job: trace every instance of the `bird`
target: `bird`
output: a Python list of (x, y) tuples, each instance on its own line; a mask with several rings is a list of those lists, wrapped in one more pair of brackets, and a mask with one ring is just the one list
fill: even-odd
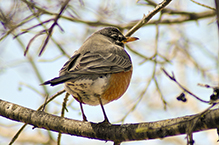
[(79, 102), (82, 115), (83, 121), (87, 121), (87, 118), (84, 112), (83, 104), (87, 104), (93, 106), (100, 105), (104, 116), (104, 120), (103, 123), (110, 123), (103, 106), (111, 101), (119, 99), (125, 92), (129, 86), (132, 75), (133, 68), (131, 59), (129, 55), (124, 48), (124, 44), (128, 42), (134, 41), (140, 39), (136, 37), (125, 37), (118, 28), (114, 27), (107, 27), (95, 32), (89, 37), (85, 41), (82, 45), (78, 50), (74, 52), (73, 56), (65, 63), (59, 72), (59, 77), (56, 77), (41, 84), (42, 85), (49, 85), (54, 86), (63, 83), (65, 90), (75, 98)]

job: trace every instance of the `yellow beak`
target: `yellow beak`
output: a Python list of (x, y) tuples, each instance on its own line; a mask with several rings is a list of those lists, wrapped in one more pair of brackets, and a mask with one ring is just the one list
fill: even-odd
[(135, 41), (140, 39), (136, 37), (126, 37), (126, 39), (122, 41), (124, 44), (128, 42), (130, 42)]

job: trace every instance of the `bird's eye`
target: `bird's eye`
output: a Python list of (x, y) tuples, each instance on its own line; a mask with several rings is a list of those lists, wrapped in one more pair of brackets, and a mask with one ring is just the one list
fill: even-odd
[(117, 39), (118, 35), (116, 34), (112, 34), (111, 37), (115, 39)]
[(118, 36), (120, 41), (124, 40), (124, 36), (122, 35), (120, 35)]

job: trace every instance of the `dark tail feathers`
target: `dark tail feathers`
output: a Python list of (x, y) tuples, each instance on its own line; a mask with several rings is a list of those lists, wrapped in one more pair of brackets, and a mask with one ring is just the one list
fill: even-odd
[(51, 84), (49, 85), (54, 86), (65, 82), (73, 78), (69, 76), (64, 76), (66, 75), (58, 77), (57, 77), (45, 82), (39, 85), (46, 85)]

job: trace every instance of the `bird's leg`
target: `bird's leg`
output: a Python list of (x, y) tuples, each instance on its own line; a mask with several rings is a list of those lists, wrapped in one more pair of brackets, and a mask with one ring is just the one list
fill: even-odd
[(103, 104), (100, 96), (98, 96), (99, 102), (101, 106), (103, 112), (104, 118), (104, 119), (103, 123), (109, 123), (110, 125), (110, 123), (107, 116), (103, 106)]
[(83, 117), (83, 121), (87, 121), (87, 117), (85, 115), (82, 104), (82, 100), (80, 96), (78, 98), (80, 105), (81, 112)]

